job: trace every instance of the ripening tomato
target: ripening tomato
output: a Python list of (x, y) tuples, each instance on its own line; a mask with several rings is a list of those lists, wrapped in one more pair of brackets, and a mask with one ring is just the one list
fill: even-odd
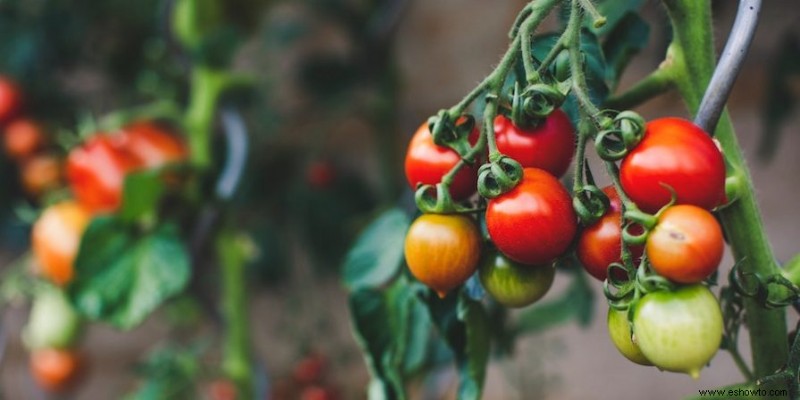
[(570, 195), (557, 179), (546, 171), (534, 168), (525, 168), (520, 182), (514, 189), (489, 201), (486, 212), (486, 223), (489, 234), (497, 249), (511, 259), (523, 264), (536, 265), (548, 264), (567, 250), (577, 230), (577, 218), (574, 212)]
[(40, 349), (32, 352), (30, 356), (30, 366), (31, 372), (38, 385), (47, 390), (53, 392), (61, 392), (67, 390), (76, 380), (80, 375), (82, 363), (81, 358), (77, 351), (73, 350), (47, 349)]
[[(576, 252), (581, 263), (587, 272), (598, 280), (603, 281), (607, 278), (607, 271), (610, 264), (621, 261), (622, 248), (621, 243), (622, 238), (621, 217), (621, 202), (613, 186), (608, 186), (602, 190), (609, 197), (610, 203), (609, 209), (598, 221), (582, 230), (579, 235)], [(635, 261), (640, 259), (644, 250), (642, 246), (631, 246), (630, 250)], [(641, 227), (631, 227), (630, 232), (634, 234), (641, 233)]]
[(481, 238), (477, 227), (469, 217), (461, 215), (450, 215), (424, 214), (412, 223), (406, 235), (405, 244), (405, 258), (411, 272), (420, 281), (436, 291), (439, 296), (443, 297), (451, 290), (465, 282), (476, 270), (480, 256)]
[(80, 146), (71, 151), (67, 160), (66, 174), (73, 192), (81, 204), (92, 212), (105, 212), (114, 211), (120, 206), (124, 181), (126, 174), (140, 167), (141, 163), (138, 158), (125, 150), (118, 139), (102, 134), (97, 134)]
[(78, 253), (81, 237), (90, 220), (90, 215), (83, 207), (72, 201), (66, 201), (49, 206), (32, 226), (32, 251), (39, 267), (38, 272), (46, 278), (59, 285), (64, 285), (71, 281), (74, 273), (73, 263)]
[[(441, 181), (443, 176), (447, 174), (460, 160), (460, 156), (452, 149), (436, 145), (433, 141), (427, 122), (420, 126), (410, 141), (405, 160), (405, 173), (409, 185), (413, 190), (419, 184), (426, 184), (435, 185)], [(450, 188), (450, 194), (456, 200), (463, 200), (475, 193), (477, 189), (477, 166), (462, 168), (455, 176)], [(476, 142), (479, 133), (476, 128), (470, 135), (470, 142)]]
[(50, 190), (58, 188), (61, 185), (63, 177), (63, 163), (62, 159), (55, 155), (45, 153), (34, 156), (23, 163), (20, 172), (22, 184), (25, 192), (34, 197), (40, 196)]
[(627, 312), (608, 308), (607, 325), (610, 339), (621, 354), (629, 360), (640, 365), (650, 366), (652, 364), (642, 353), (639, 347), (632, 339), (632, 330), (627, 318)]
[(512, 120), (502, 115), (497, 116), (494, 123), (497, 147), (500, 152), (516, 160), (524, 167), (531, 167), (543, 169), (558, 177), (562, 176), (570, 166), (576, 146), (575, 141), (574, 129), (567, 115), (558, 108), (540, 123), (537, 127), (526, 129), (515, 126)]
[(12, 159), (21, 160), (31, 156), (45, 144), (45, 136), (41, 127), (37, 122), (23, 118), (14, 120), (6, 126), (3, 132), (3, 142), (5, 151)]
[(188, 152), (185, 142), (171, 131), (163, 126), (151, 121), (140, 121), (124, 126), (119, 134), (120, 146), (139, 160), (142, 166), (146, 168), (160, 167), (166, 164), (187, 160)]
[(699, 207), (688, 205), (671, 206), (659, 216), (657, 225), (648, 236), (646, 247), (648, 258), (653, 268), (658, 274), (678, 283), (696, 283), (708, 278), (717, 268), (722, 258), (724, 249), (724, 238), (718, 222), (711, 213)]
[(725, 164), (722, 154), (707, 133), (690, 122), (679, 118), (663, 118), (649, 122), (642, 140), (623, 160), (620, 167), (620, 178), (623, 189), (642, 211), (654, 213), (670, 202), (672, 195), (669, 188), (674, 189), (678, 204), (691, 204), (710, 210), (722, 203), (725, 193)]
[(0, 125), (3, 125), (9, 122), (15, 117), (16, 117), (21, 109), (22, 97), (22, 92), (18, 85), (10, 79), (6, 77), (0, 76)]
[(482, 286), (498, 303), (508, 307), (523, 307), (532, 304), (543, 297), (548, 291), (554, 281), (555, 269), (553, 265), (523, 265), (515, 262), (495, 251), (490, 251), (483, 259), (479, 268), (479, 275)]
[(62, 290), (43, 285), (41, 289), (37, 290), (31, 309), (28, 321), (22, 332), (22, 338), (25, 345), (28, 349), (57, 348), (61, 349), (73, 347), (80, 337), (82, 330), (82, 322), (81, 318), (66, 297)]
[(681, 287), (674, 291), (660, 291), (647, 294), (638, 302), (634, 311), (633, 324), (635, 340), (644, 356), (657, 367), (663, 370), (686, 373), (697, 380), (700, 371), (715, 355), (721, 343), (723, 331), (723, 318), (719, 304), (710, 290), (704, 285), (696, 284)]

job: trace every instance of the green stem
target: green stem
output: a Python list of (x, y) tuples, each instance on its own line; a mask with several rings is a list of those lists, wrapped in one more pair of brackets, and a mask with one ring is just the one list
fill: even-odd
[[(715, 133), (731, 166), (729, 174), (740, 177), (743, 183), (740, 197), (734, 203), (720, 211), (719, 215), (731, 246), (736, 263), (743, 273), (767, 276), (780, 272), (764, 230), (749, 172), (735, 135), (730, 116), (724, 113)], [(663, 0), (673, 25), (674, 39), (671, 48), (674, 65), (673, 79), (682, 97), (693, 114), (697, 112), (704, 91), (713, 73), (715, 64), (713, 44), (713, 34), (710, 2), (691, 0)], [(788, 348), (786, 337), (786, 320), (785, 309), (768, 310), (759, 305), (755, 299), (744, 298), (746, 321), (750, 336), (754, 375), (758, 377), (769, 375), (783, 366), (787, 360)]]
[(668, 91), (668, 90), (674, 86), (670, 77), (671, 73), (670, 68), (671, 63), (665, 62), (660, 67), (638, 82), (625, 92), (609, 98), (605, 101), (604, 108), (616, 110), (625, 110), (645, 102)]
[(236, 237), (230, 231), (222, 231), (217, 238), (216, 246), (220, 264), (222, 277), (222, 312), (225, 323), (223, 350), (222, 370), (226, 376), (236, 383), (239, 390), (239, 398), (252, 398), (253, 384), (251, 352), (249, 337), (249, 326), (245, 270), (246, 254)]
[(229, 82), (228, 76), (226, 72), (203, 66), (197, 66), (192, 71), (190, 79), (191, 91), (185, 118), (192, 163), (199, 168), (208, 168), (211, 163), (211, 136), (215, 118), (218, 98)]

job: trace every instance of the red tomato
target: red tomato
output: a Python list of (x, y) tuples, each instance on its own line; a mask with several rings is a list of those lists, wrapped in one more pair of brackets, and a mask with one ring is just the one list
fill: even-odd
[(28, 194), (32, 196), (39, 196), (50, 190), (54, 189), (60, 186), (63, 176), (63, 161), (58, 157), (51, 154), (39, 154), (29, 159), (22, 164), (20, 174), (23, 187)]
[(533, 168), (524, 168), (522, 181), (512, 190), (496, 198), (489, 200), (486, 213), (486, 221), (488, 232), (497, 249), (512, 259), (523, 264), (548, 264), (567, 250), (577, 230), (577, 218), (573, 209), (570, 195), (556, 178), (544, 170)]
[(233, 382), (224, 378), (218, 378), (209, 383), (206, 390), (208, 400), (236, 400), (238, 396), (238, 390)]
[(169, 130), (162, 126), (150, 121), (141, 121), (130, 124), (123, 128), (119, 135), (120, 145), (128, 152), (138, 159), (144, 167), (149, 168), (159, 167), (166, 164), (186, 160), (188, 151), (184, 141)]
[(74, 350), (46, 349), (42, 349), (33, 351), (30, 356), (30, 366), (31, 372), (37, 384), (48, 391), (57, 392), (61, 392), (66, 390), (75, 382), (81, 371), (81, 359), (78, 353)]
[(31, 120), (22, 118), (14, 120), (5, 127), (3, 134), (3, 142), (5, 151), (12, 159), (20, 160), (31, 156), (40, 148), (45, 144), (45, 137), (40, 126), (35, 122)]
[(5, 124), (12, 120), (18, 114), (21, 109), (22, 97), (21, 90), (17, 84), (6, 77), (0, 76), (0, 125)]
[(711, 213), (699, 207), (688, 205), (671, 206), (659, 216), (658, 223), (648, 237), (646, 247), (648, 257), (653, 268), (658, 274), (678, 283), (696, 283), (705, 279), (716, 270), (723, 256), (724, 242), (722, 231), (719, 224)]
[(292, 374), (295, 381), (301, 385), (310, 385), (321, 381), (325, 371), (326, 363), (325, 357), (319, 354), (314, 354), (312, 353), (304, 358), (296, 364)]
[(73, 192), (81, 204), (92, 212), (112, 212), (120, 206), (125, 175), (141, 165), (139, 159), (124, 150), (119, 140), (104, 134), (97, 134), (82, 145), (72, 150), (68, 156), (66, 174)]
[(496, 117), (494, 125), (497, 147), (500, 152), (516, 160), (524, 167), (531, 167), (543, 169), (558, 177), (562, 176), (570, 166), (576, 148), (574, 130), (568, 116), (558, 108), (550, 114), (540, 125), (530, 129), (525, 129), (515, 126), (510, 118), (500, 115)]
[[(405, 160), (405, 173), (409, 185), (413, 190), (419, 184), (426, 184), (435, 185), (441, 181), (443, 176), (449, 172), (460, 160), (459, 155), (452, 149), (436, 145), (427, 123), (423, 123), (410, 141)], [(467, 198), (477, 191), (477, 167), (466, 167), (461, 169), (454, 179), (450, 187), (451, 196), (458, 201)], [(476, 128), (470, 135), (470, 142), (477, 141), (478, 133)]]
[(622, 187), (628, 195), (643, 211), (653, 213), (670, 202), (671, 193), (667, 186), (673, 189), (677, 197), (677, 204), (691, 204), (710, 210), (722, 202), (725, 194), (725, 166), (723, 157), (711, 138), (700, 128), (688, 121), (678, 118), (663, 118), (648, 122), (643, 139), (622, 161), (620, 169), (620, 176)]
[(31, 237), (33, 255), (38, 263), (40, 274), (58, 285), (65, 285), (71, 281), (74, 273), (73, 263), (78, 252), (82, 235), (91, 218), (88, 212), (82, 206), (70, 201), (67, 201), (48, 206), (33, 225)]
[[(621, 242), (622, 238), (621, 219), (621, 202), (613, 186), (609, 186), (603, 189), (610, 201), (610, 206), (605, 215), (593, 224), (587, 227), (580, 233), (577, 245), (577, 255), (581, 263), (589, 274), (601, 281), (606, 280), (608, 266), (612, 263), (621, 261)], [(643, 252), (642, 246), (634, 246), (630, 248), (635, 261), (640, 258)], [(641, 229), (632, 228), (631, 233), (641, 233)]]
[(304, 389), (303, 390), (300, 395), (300, 400), (336, 400), (339, 398), (337, 395), (335, 390), (321, 386), (311, 386)]

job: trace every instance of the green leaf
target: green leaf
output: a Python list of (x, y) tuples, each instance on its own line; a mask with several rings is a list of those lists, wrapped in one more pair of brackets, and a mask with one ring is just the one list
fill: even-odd
[(623, 72), (632, 58), (646, 46), (649, 39), (650, 29), (649, 25), (637, 14), (633, 12), (629, 12), (623, 16), (615, 26), (609, 33), (603, 44), (603, 51), (608, 64), (606, 72), (606, 79), (609, 83), (611, 87), (616, 87)]
[(593, 315), (593, 294), (591, 288), (586, 281), (585, 274), (580, 271), (575, 271), (573, 281), (566, 291), (557, 299), (534, 305), (519, 316), (515, 330), (517, 334), (528, 334), (542, 331), (568, 322), (575, 318), (581, 326), (586, 326), (591, 322)]
[(91, 319), (103, 321), (121, 329), (131, 329), (140, 323), (155, 309), (168, 298), (184, 289), (190, 277), (189, 258), (174, 225), (165, 224), (152, 233), (142, 236), (137, 235), (118, 218), (106, 216), (94, 219), (84, 234), (75, 264), (76, 278), (68, 287), (69, 298), (80, 313)]
[(432, 320), (452, 351), (454, 356), (460, 379), (457, 398), (463, 400), (480, 399), (483, 387), (490, 347), (487, 315), (481, 304), (469, 298), (461, 292), (457, 295), (451, 295), (441, 299), (428, 290), (427, 301)]
[(154, 215), (164, 189), (164, 182), (161, 175), (161, 170), (154, 169), (133, 172), (126, 176), (123, 191), (123, 200), (120, 212), (120, 217), (126, 221), (133, 221), (141, 217), (148, 215)]
[(198, 398), (196, 382), (202, 373), (201, 362), (201, 356), (207, 346), (203, 343), (198, 342), (186, 347), (171, 345), (156, 350), (147, 356), (146, 360), (137, 365), (137, 372), (143, 380), (139, 387), (133, 392), (124, 397), (125, 400), (158, 400)]
[(403, 260), (403, 249), (404, 237), (410, 223), (409, 219), (401, 209), (393, 208), (383, 213), (368, 226), (360, 235), (346, 257), (343, 270), (343, 279), (346, 286), (351, 290), (380, 287), (386, 284), (399, 270)]
[(411, 375), (417, 372), (427, 364), (431, 339), (431, 325), (427, 309), (417, 295), (415, 287), (410, 284), (407, 279), (401, 278), (385, 291), (368, 288), (359, 289), (351, 294), (349, 302), (355, 336), (362, 349), (372, 379), (369, 388), (369, 399), (406, 399), (405, 383)]

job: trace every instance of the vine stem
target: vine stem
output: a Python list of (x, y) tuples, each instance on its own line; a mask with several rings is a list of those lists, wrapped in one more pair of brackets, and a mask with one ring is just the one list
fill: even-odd
[[(718, 212), (733, 252), (734, 258), (742, 272), (767, 276), (780, 272), (765, 232), (756, 200), (751, 178), (737, 140), (729, 115), (724, 111), (715, 132), (731, 168), (728, 174), (738, 177), (742, 183), (738, 199), (732, 204)], [(670, 47), (673, 55), (674, 69), (673, 78), (677, 88), (690, 110), (694, 113), (699, 109), (702, 97), (715, 69), (711, 7), (709, 2), (692, 0), (663, 0), (673, 26), (674, 38)], [(749, 331), (754, 375), (759, 377), (769, 375), (783, 366), (787, 360), (788, 348), (786, 337), (786, 320), (785, 309), (767, 310), (750, 298), (744, 298), (745, 322)]]

